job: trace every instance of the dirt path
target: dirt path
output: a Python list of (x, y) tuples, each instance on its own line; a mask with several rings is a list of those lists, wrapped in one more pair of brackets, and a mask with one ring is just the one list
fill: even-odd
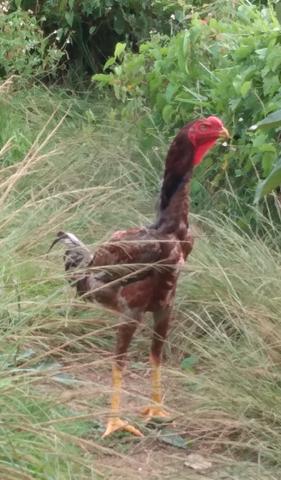
[[(140, 439), (121, 433), (104, 440), (100, 438), (106, 422), (111, 388), (111, 364), (109, 356), (95, 347), (91, 353), (68, 354), (61, 363), (62, 368), (56, 380), (48, 382), (49, 390), (59, 402), (68, 406), (73, 415), (88, 418), (91, 424), (86, 443), (81, 442), (81, 447), (92, 455), (94, 468), (105, 478), (117, 480), (125, 478), (129, 480), (146, 479), (156, 480), (160, 479), (219, 480), (249, 480), (266, 479), (265, 475), (259, 476), (257, 469), (245, 461), (242, 467), (235, 459), (220, 456), (214, 447), (210, 447), (203, 437), (198, 436), (191, 414), (193, 407), (188, 393), (187, 376), (178, 369), (170, 367), (166, 364), (163, 369), (163, 383), (165, 387), (165, 402), (174, 420), (170, 423), (145, 425), (139, 414), (139, 408), (149, 402), (150, 373), (148, 364), (137, 361), (133, 354), (125, 376), (123, 395), (123, 415), (144, 431), (145, 437)], [(190, 454), (199, 456), (199, 472), (190, 466)], [(200, 468), (200, 459), (211, 462), (210, 468)], [(274, 480), (274, 476), (266, 477)]]

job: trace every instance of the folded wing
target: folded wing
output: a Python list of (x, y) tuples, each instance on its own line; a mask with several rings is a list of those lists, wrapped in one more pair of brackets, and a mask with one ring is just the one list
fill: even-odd
[(70, 280), (75, 281), (80, 280), (85, 274), (92, 275), (104, 284), (116, 281), (123, 285), (145, 278), (153, 270), (171, 269), (179, 262), (181, 254), (181, 249), (179, 244), (172, 235), (159, 236), (158, 232), (151, 229), (142, 228), (117, 232), (112, 236), (110, 240), (99, 247), (93, 255), (84, 243), (79, 240), (73, 233), (59, 232), (51, 247), (51, 248), (57, 243), (61, 243), (67, 247), (64, 255), (65, 269), (70, 275)]

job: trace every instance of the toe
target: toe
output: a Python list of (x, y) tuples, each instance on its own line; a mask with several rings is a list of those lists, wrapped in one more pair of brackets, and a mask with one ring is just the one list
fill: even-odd
[(163, 409), (162, 407), (158, 406), (151, 406), (143, 409), (141, 413), (144, 416), (149, 420), (149, 419), (158, 417), (168, 417), (170, 416), (168, 412)]
[(142, 432), (133, 426), (131, 425), (126, 421), (124, 421), (119, 418), (115, 418), (110, 420), (109, 421), (106, 430), (102, 436), (102, 438), (104, 438), (117, 431), (126, 431), (136, 436), (141, 437), (143, 436)]
[(128, 424), (124, 427), (124, 430), (134, 435), (135, 436), (139, 437), (143, 437), (144, 436), (142, 432), (133, 426)]

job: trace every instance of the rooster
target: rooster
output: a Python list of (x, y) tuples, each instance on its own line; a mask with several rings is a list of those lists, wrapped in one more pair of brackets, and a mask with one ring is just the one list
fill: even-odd
[(76, 288), (77, 294), (85, 300), (92, 302), (96, 301), (120, 314), (122, 320), (118, 327), (116, 348), (112, 371), (113, 389), (111, 403), (111, 414), (103, 436), (105, 437), (118, 430), (127, 431), (137, 436), (143, 436), (141, 431), (120, 417), (122, 373), (125, 365), (127, 350), (137, 327), (146, 312), (152, 312), (154, 319), (154, 328), (150, 356), (152, 389), (151, 404), (142, 411), (147, 419), (154, 417), (164, 417), (168, 415), (162, 404), (160, 369), (161, 353), (167, 334), (176, 291), (177, 281), (181, 267), (192, 250), (193, 240), (189, 230), (188, 217), (188, 190), (194, 167), (200, 163), (204, 156), (215, 144), (218, 138), (229, 138), (228, 132), (220, 119), (215, 116), (211, 116), (190, 122), (181, 129), (174, 139), (167, 153), (164, 175), (156, 218), (153, 224), (149, 226), (116, 231), (111, 238), (93, 253), (72, 233), (59, 232), (50, 248), (60, 241), (67, 248), (64, 257), (66, 274), (72, 286)]

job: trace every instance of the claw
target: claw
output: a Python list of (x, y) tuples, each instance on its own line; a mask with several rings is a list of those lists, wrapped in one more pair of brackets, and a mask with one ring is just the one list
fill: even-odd
[(126, 431), (138, 437), (143, 437), (143, 433), (139, 430), (133, 426), (128, 423), (127, 421), (121, 420), (121, 419), (117, 417), (118, 418), (113, 418), (109, 420), (106, 430), (102, 436), (103, 439), (116, 431)]
[(161, 417), (162, 418), (168, 417), (171, 415), (159, 405), (158, 406), (156, 405), (157, 406), (152, 406), (144, 407), (141, 411), (141, 413), (146, 419), (148, 421), (153, 418)]

